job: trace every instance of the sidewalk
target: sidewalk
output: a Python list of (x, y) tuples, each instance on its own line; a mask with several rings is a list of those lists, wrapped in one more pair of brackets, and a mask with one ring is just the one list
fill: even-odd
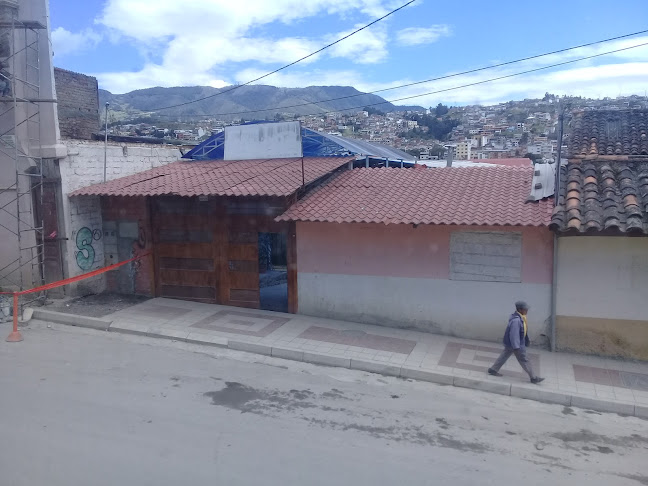
[(502, 369), (503, 378), (490, 377), (486, 371), (501, 351), (500, 345), (425, 333), (297, 315), (245, 309), (161, 298), (156, 298), (98, 319), (37, 310), (34, 318), (69, 324), (217, 346), (282, 358), (330, 366), (337, 366), (441, 384), (477, 389), (489, 392), (576, 407), (648, 418), (648, 363), (623, 361), (596, 357), (551, 352), (530, 348), (529, 355), (535, 371), (546, 379), (541, 385), (532, 385), (513, 357)]

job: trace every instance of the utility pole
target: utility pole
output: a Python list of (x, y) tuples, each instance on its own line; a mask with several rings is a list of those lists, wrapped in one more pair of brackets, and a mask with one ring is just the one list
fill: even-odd
[(559, 114), (559, 126), (558, 149), (557, 154), (555, 183), (554, 194), (554, 207), (558, 204), (560, 185), (561, 160), (562, 154), (562, 146), (564, 130), (564, 118), (567, 105), (561, 107)]
[(453, 160), (454, 154), (454, 147), (450, 146), (447, 147), (446, 162), (446, 167), (452, 167)]
[(103, 182), (105, 183), (106, 182), (107, 160), (107, 153), (108, 131), (108, 118), (109, 102), (106, 102), (105, 107), (105, 136), (104, 155)]

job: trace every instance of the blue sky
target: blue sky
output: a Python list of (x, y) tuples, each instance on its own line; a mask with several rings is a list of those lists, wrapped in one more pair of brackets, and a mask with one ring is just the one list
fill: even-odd
[[(406, 0), (182, 0), (49, 0), (55, 66), (97, 76), (101, 87), (117, 94), (153, 86), (209, 85), (217, 87), (245, 82), (311, 52), (400, 5)], [(648, 29), (648, 0), (581, 0), (532, 2), (510, 1), (486, 2), (473, 0), (455, 1), (416, 0), (415, 4), (307, 61), (261, 81), (265, 84), (289, 87), (316, 85), (352, 85), (364, 92), (506, 61), (637, 31)], [(648, 46), (494, 83), (419, 97), (402, 103), (428, 105), (439, 103), (488, 103), (540, 96), (547, 92), (595, 97), (642, 94), (648, 89)], [(380, 93), (386, 100), (421, 94), (623, 47), (648, 42), (648, 34), (481, 73)]]

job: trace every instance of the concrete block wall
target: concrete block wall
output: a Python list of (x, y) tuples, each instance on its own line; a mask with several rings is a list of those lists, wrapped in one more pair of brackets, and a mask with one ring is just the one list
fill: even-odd
[(88, 140), (92, 138), (92, 133), (98, 131), (100, 123), (98, 85), (96, 78), (54, 67), (54, 75), (58, 104), (57, 103), (60, 133), (65, 138), (84, 139)]
[[(67, 247), (66, 258), (71, 276), (78, 275), (102, 268), (104, 264), (103, 230), (101, 212), (100, 197), (78, 197), (70, 207), (69, 220), (70, 231), (66, 247)], [(83, 294), (102, 292), (105, 288), (104, 277), (95, 277), (78, 283), (73, 287), (74, 293)]]
[[(64, 254), (65, 276), (72, 277), (109, 264), (105, 258), (103, 237), (104, 231), (99, 197), (68, 197), (70, 193), (80, 188), (103, 182), (104, 146), (102, 142), (76, 140), (66, 140), (68, 156), (59, 162), (63, 200), (64, 229), (66, 237)], [(110, 143), (108, 147), (106, 170), (106, 180), (111, 180), (130, 175), (174, 162), (181, 158), (181, 154), (177, 147), (161, 145), (130, 145)], [(101, 276), (69, 288), (71, 295), (79, 294), (89, 291), (103, 291), (106, 287), (106, 276)], [(92, 246), (94, 257), (89, 271), (83, 268), (88, 265), (88, 249), (84, 244)], [(94, 234), (91, 244), (84, 239), (87, 233), (84, 227)]]
[[(104, 197), (102, 201), (102, 212), (104, 236), (105, 262), (107, 266), (124, 260), (143, 255), (152, 249), (152, 240), (148, 205), (145, 197)], [(105, 275), (107, 290), (122, 293), (126, 292), (141, 295), (153, 295), (153, 279), (154, 275), (152, 254)]]
[(600, 236), (560, 236), (558, 240), (556, 323), (556, 342), (559, 350), (570, 351), (635, 359), (648, 360), (648, 309), (645, 304), (648, 293), (648, 237)]
[[(500, 342), (509, 316), (514, 310), (515, 300), (526, 300), (530, 305), (530, 337), (537, 345), (546, 343), (551, 310), (551, 292), (553, 245), (552, 233), (546, 228), (517, 227), (442, 226), (421, 225), (414, 229), (411, 225), (395, 225), (297, 222), (298, 313), (314, 316), (424, 331), (466, 338)], [(472, 280), (467, 279), (465, 271), (458, 280), (452, 274), (453, 258), (461, 252), (453, 252), (453, 235), (458, 232), (470, 234), (466, 241), (489, 240), (499, 237), (507, 242), (506, 233), (521, 239), (518, 262), (519, 278), (515, 281), (487, 281), (481, 269), (475, 269)], [(485, 259), (480, 267), (488, 268), (495, 252), (476, 256)]]

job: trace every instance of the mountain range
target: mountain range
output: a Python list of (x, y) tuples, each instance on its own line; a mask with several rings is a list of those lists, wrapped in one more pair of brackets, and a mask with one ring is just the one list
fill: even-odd
[[(125, 120), (148, 114), (155, 116), (163, 115), (168, 119), (202, 116), (224, 120), (243, 119), (247, 120), (260, 119), (273, 119), (277, 113), (293, 113), (299, 115), (314, 115), (330, 111), (355, 109), (359, 111), (368, 106), (383, 112), (414, 110), (424, 110), (419, 106), (396, 106), (377, 95), (364, 93), (350, 86), (313, 86), (302, 88), (281, 88), (264, 85), (249, 85), (232, 90), (232, 86), (218, 89), (204, 86), (163, 88), (159, 87), (137, 90), (123, 94), (113, 94), (105, 90), (99, 90), (100, 105), (103, 109), (106, 102), (110, 103), (110, 112), (116, 119)], [(157, 111), (170, 105), (175, 107)]]

